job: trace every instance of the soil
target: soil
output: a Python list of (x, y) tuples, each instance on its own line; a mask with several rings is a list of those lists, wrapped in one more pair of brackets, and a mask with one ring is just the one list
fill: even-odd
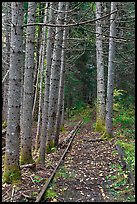
[[(61, 202), (113, 202), (114, 199), (107, 189), (107, 186), (111, 184), (112, 181), (106, 180), (106, 176), (113, 170), (109, 167), (113, 163), (119, 163), (120, 161), (118, 154), (112, 154), (115, 149), (115, 139), (108, 141), (100, 141), (96, 140), (100, 137), (100, 134), (94, 131), (90, 123), (85, 124), (84, 123), (75, 137), (71, 147), (65, 158), (61, 168), (64, 168), (67, 176), (55, 176), (54, 186), (56, 186), (55, 190), (57, 194), (57, 198), (46, 200), (53, 203), (54, 201)], [(37, 166), (30, 168), (25, 168), (21, 169), (22, 178), (21, 179), (21, 183), (15, 185), (7, 184), (2, 184), (2, 202), (34, 202), (39, 192), (41, 191), (42, 187), (48, 179), (59, 160), (64, 151), (64, 147), (60, 147), (56, 152), (46, 155), (46, 167), (44, 168)], [(61, 139), (66, 137), (72, 127), (67, 127), (66, 125), (65, 130), (61, 135)], [(36, 128), (33, 129), (33, 135), (37, 134), (36, 133)], [(33, 155), (36, 160), (38, 156), (38, 153)], [(75, 125), (73, 122), (73, 128)], [(95, 141), (91, 141), (94, 139)]]
[[(56, 200), (63, 202), (113, 202), (114, 198), (111, 196), (107, 190), (107, 184), (108, 186), (110, 181), (106, 180), (106, 176), (111, 172), (110, 165), (119, 162), (119, 158), (117, 154), (111, 154), (115, 148), (114, 142), (114, 138), (111, 142), (109, 141), (95, 141), (100, 137), (100, 133), (94, 132), (91, 128), (91, 124), (89, 123), (85, 125), (84, 124), (79, 134), (76, 136), (71, 149), (69, 153), (66, 157), (64, 161), (64, 168), (69, 172), (70, 178), (63, 178), (63, 177), (56, 179), (55, 183), (57, 187), (58, 199)], [(94, 142), (90, 141), (93, 140)]]

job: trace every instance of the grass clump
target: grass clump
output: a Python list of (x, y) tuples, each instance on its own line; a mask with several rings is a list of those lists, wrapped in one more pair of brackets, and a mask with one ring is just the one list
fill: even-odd
[(49, 188), (50, 189), (47, 189), (46, 193), (44, 195), (44, 199), (47, 200), (51, 200), (57, 198), (57, 194), (53, 189)]

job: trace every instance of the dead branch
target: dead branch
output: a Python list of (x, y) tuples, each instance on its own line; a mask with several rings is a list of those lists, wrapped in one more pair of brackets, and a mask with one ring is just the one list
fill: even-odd
[(31, 168), (32, 169), (36, 167), (36, 164), (34, 163), (30, 164), (28, 164), (22, 165), (20, 166), (21, 170), (23, 168)]
[(88, 140), (84, 139), (82, 140), (89, 142), (99, 142), (104, 140), (101, 138), (97, 138), (99, 139), (92, 139)]
[(99, 18), (94, 19), (85, 21), (84, 22), (80, 22), (75, 24), (62, 25), (52, 24), (38, 23), (32, 23), (23, 25), (23, 27), (30, 26), (37, 26), (35, 25), (42, 26), (57, 27), (66, 27), (77, 26), (82, 25), (87, 23), (91, 23), (96, 21), (107, 17), (111, 15), (112, 14), (117, 12), (117, 10), (114, 11), (103, 16)]
[(14, 185), (12, 189), (11, 200), (9, 201), (13, 202), (13, 199), (15, 190)]

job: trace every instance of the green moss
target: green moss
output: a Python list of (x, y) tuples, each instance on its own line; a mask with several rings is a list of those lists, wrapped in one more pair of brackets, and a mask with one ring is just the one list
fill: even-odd
[(19, 166), (15, 165), (13, 165), (9, 166), (8, 167), (6, 166), (4, 167), (3, 180), (4, 183), (9, 183), (16, 184), (20, 182), (21, 176), (21, 172)]
[(97, 120), (96, 122), (96, 126), (95, 129), (97, 132), (104, 133), (105, 129), (105, 121), (103, 120)]
[(129, 152), (133, 152), (135, 148), (135, 144), (133, 143), (131, 143), (127, 142), (129, 143), (122, 141), (118, 140), (117, 143), (118, 144), (123, 148), (126, 150), (131, 151)]
[(56, 147), (55, 142), (52, 138), (52, 140), (47, 141), (46, 146), (46, 153), (51, 153), (56, 151), (57, 149), (57, 145)]
[(35, 165), (40, 164), (40, 155), (35, 162), (37, 164)]
[(28, 155), (25, 155), (21, 154), (20, 159), (20, 163), (21, 165), (34, 163), (36, 162), (33, 160), (31, 153), (28, 157)]
[(57, 197), (57, 193), (52, 189), (46, 189), (48, 190), (45, 192), (43, 197), (45, 197), (43, 198), (47, 200), (48, 199), (53, 199)]
[(66, 130), (64, 126), (61, 126), (60, 129), (61, 132), (66, 132)]
[(7, 121), (5, 121), (7, 120), (3, 121), (2, 126), (2, 127), (4, 130), (7, 126)]
[(106, 129), (101, 137), (102, 140), (110, 140), (114, 137), (112, 136), (114, 135), (107, 133)]

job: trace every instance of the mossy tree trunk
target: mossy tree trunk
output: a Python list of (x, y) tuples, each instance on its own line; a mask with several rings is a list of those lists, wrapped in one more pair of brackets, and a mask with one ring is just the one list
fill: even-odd
[[(101, 19), (96, 21), (96, 51), (97, 69), (97, 101), (96, 118), (96, 130), (100, 132), (104, 131), (105, 123), (105, 95), (104, 78), (104, 67), (103, 54), (102, 37), (102, 21)], [(102, 15), (101, 11), (102, 3), (100, 2), (96, 2), (96, 18), (100, 18)]]
[[(46, 144), (47, 128), (48, 120), (48, 116), (49, 98), (50, 80), (51, 70), (52, 58), (53, 54), (54, 40), (54, 28), (52, 27), (48, 27), (47, 41), (46, 52), (46, 69), (45, 84), (44, 99), (44, 103), (42, 111), (42, 127), (40, 139), (40, 147), (39, 164), (40, 162), (43, 166), (45, 162), (45, 156)], [(55, 17), (54, 10), (52, 8), (56, 9), (56, 3), (54, 2), (50, 2), (49, 20), (49, 23), (55, 23)]]
[[(115, 54), (115, 38), (114, 38), (116, 35), (116, 13), (115, 13), (110, 16), (110, 36), (114, 36), (109, 38), (109, 49), (108, 66), (108, 74), (107, 91), (106, 108), (106, 134), (110, 136), (113, 136), (113, 99), (114, 83), (115, 65), (114, 66)], [(115, 9), (116, 11), (117, 4), (116, 2), (111, 2), (111, 11), (112, 13)]]
[(4, 176), (4, 181), (10, 183), (14, 182), (20, 179), (21, 173), (20, 175), (19, 160), (19, 147), (20, 125), (20, 104), (21, 82), (21, 69), (23, 57), (23, 31), (22, 27), (23, 23), (23, 2), (13, 2), (11, 3), (12, 9), (12, 16), (11, 37), (11, 47), (10, 60), (9, 77), (9, 81), (8, 102), (8, 119), (7, 124), (6, 145), (6, 149), (4, 163), (4, 171), (3, 178)]
[[(48, 118), (48, 128), (47, 135), (48, 133), (47, 142), (46, 148), (47, 146), (47, 152), (51, 150), (51, 148), (55, 146), (55, 125), (57, 114), (58, 95), (59, 89), (60, 74), (61, 56), (62, 49), (63, 35), (63, 28), (61, 27), (56, 27), (55, 44), (54, 43), (53, 57), (51, 70), (50, 87), (49, 101)], [(64, 12), (62, 12), (65, 8), (65, 2), (59, 2), (58, 7), (58, 14), (56, 24), (64, 25)]]
[[(34, 49), (35, 31), (35, 27), (33, 26), (28, 26), (26, 30), (27, 31), (26, 42), (25, 64), (24, 83), (24, 88), (23, 107), (23, 118), (22, 123), (23, 121), (21, 144), (21, 164), (24, 164), (33, 162), (31, 150), (31, 145), (32, 141), (31, 137), (32, 123), (32, 118), (33, 98), (33, 86), (34, 66)], [(28, 23), (35, 23), (35, 19), (36, 3), (34, 2), (29, 2), (28, 5)]]

